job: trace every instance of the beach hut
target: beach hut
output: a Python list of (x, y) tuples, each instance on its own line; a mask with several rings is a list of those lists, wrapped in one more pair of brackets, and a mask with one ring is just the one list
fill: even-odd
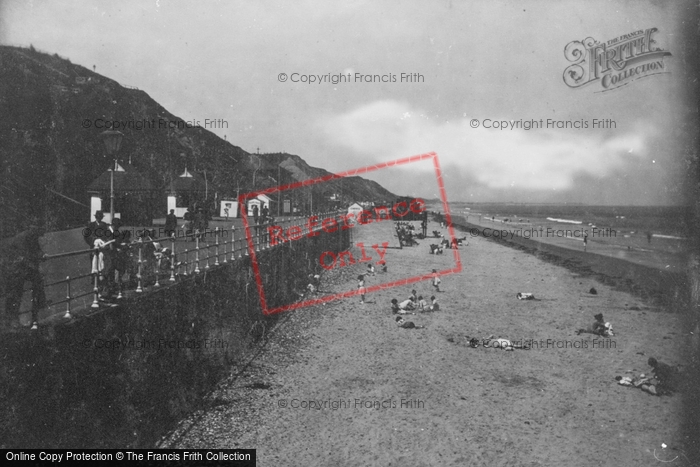
[(247, 216), (253, 216), (253, 206), (257, 206), (259, 214), (261, 214), (264, 207), (267, 207), (270, 212), (272, 212), (271, 208), (271, 204), (272, 199), (264, 194), (260, 194), (253, 198), (247, 201)]
[(353, 214), (352, 218), (356, 219), (363, 210), (363, 207), (358, 203), (354, 203), (349, 206), (347, 210), (348, 214)]
[(219, 216), (223, 218), (234, 218), (238, 217), (238, 201), (224, 199), (220, 201), (220, 209)]

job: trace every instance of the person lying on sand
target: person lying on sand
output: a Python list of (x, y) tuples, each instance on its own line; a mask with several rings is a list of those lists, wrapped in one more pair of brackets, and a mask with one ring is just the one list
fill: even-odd
[(611, 324), (604, 321), (603, 315), (604, 314), (600, 313), (594, 316), (596, 321), (587, 329), (579, 329), (576, 333), (578, 336), (582, 333), (589, 333), (598, 335), (606, 337), (610, 337), (614, 335), (613, 333)]
[(620, 385), (634, 387), (638, 388), (652, 395), (660, 395), (657, 389), (657, 385), (655, 385), (652, 379), (643, 374), (640, 375), (635, 377), (625, 376), (626, 377), (618, 376), (615, 378)]
[(653, 357), (648, 359), (648, 363), (652, 368), (653, 376), (648, 376), (644, 374), (637, 376), (616, 376), (617, 383), (624, 386), (632, 386), (640, 389), (650, 394), (659, 396), (672, 394), (677, 390), (680, 379), (680, 373), (678, 369), (666, 364), (659, 362)]
[(396, 316), (396, 324), (400, 327), (406, 329), (417, 329), (424, 328), (424, 326), (416, 325), (411, 321), (405, 321), (402, 317), (398, 316), (397, 318)]
[(394, 298), (391, 300), (392, 308), (392, 312), (395, 314), (413, 314), (408, 307), (411, 306), (412, 308), (412, 303), (410, 300), (406, 300), (398, 304), (398, 300)]
[(492, 335), (486, 338), (485, 338), (480, 341), (476, 338), (471, 338), (467, 337), (470, 346), (474, 348), (478, 347), (480, 344), (484, 347), (500, 348), (504, 350), (511, 351), (515, 349), (520, 349), (529, 350), (530, 346), (522, 341), (513, 341), (503, 338), (494, 339)]

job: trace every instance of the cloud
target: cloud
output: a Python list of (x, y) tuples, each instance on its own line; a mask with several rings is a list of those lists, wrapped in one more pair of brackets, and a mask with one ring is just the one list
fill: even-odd
[[(651, 131), (640, 126), (630, 131), (593, 129), (588, 119), (588, 129), (508, 129), (484, 128), (484, 121), (479, 120), (479, 127), (475, 129), (470, 126), (470, 118), (466, 116), (455, 121), (447, 121), (435, 115), (430, 115), (405, 103), (385, 99), (368, 104), (339, 115), (325, 116), (317, 122), (329, 140), (363, 155), (381, 155), (381, 161), (432, 151), (437, 152), (443, 167), (455, 167), (463, 177), (490, 189), (541, 190), (568, 190), (573, 188), (577, 178), (584, 176), (603, 178), (638, 164), (639, 159), (647, 155)], [(506, 120), (493, 115), (492, 120)]]

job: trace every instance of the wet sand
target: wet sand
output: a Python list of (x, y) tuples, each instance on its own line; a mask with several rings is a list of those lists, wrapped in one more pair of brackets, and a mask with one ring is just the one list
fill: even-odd
[[(648, 373), (647, 359), (651, 356), (670, 364), (683, 363), (681, 350), (692, 344), (679, 316), (657, 309), (637, 298), (526, 253), (476, 237), (460, 251), (464, 269), (459, 273), (442, 277), (441, 311), (407, 317), (425, 329), (398, 329), (389, 306), (391, 298), (404, 299), (414, 287), (423, 297), (433, 294), (428, 281), (372, 293), (364, 305), (355, 297), (287, 313), (261, 345), (250, 352), (197, 412), (163, 440), (159, 447), (188, 448), (256, 448), (259, 465), (393, 465), (397, 466), (450, 465), (536, 466), (653, 465), (676, 458), (672, 465), (687, 465), (681, 436), (682, 396), (655, 397), (633, 388), (619, 386), (613, 378), (630, 370)], [(367, 286), (453, 266), (451, 254), (429, 255), (426, 239), (418, 247), (387, 250), (388, 274), (367, 278)], [(512, 351), (468, 346), (467, 336), (485, 337), (491, 334), (514, 340), (552, 341), (551, 347)], [(356, 276), (365, 270), (365, 263), (326, 272), (322, 284), (323, 292), (339, 292), (356, 288)], [(577, 336), (574, 331), (591, 323), (599, 311), (612, 323), (617, 335), (608, 341), (592, 335)], [(387, 222), (356, 229), (354, 242), (379, 243), (393, 237), (393, 225)], [(540, 300), (518, 301), (516, 292), (531, 292)], [(594, 286), (598, 295), (587, 293)], [(429, 232), (438, 225), (431, 221)]]

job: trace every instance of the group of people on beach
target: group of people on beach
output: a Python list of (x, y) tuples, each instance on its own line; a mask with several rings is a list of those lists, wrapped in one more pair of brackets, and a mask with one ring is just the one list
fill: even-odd
[[(423, 328), (424, 326), (417, 325), (410, 321), (406, 321), (401, 315), (411, 314), (415, 315), (418, 312), (433, 312), (441, 310), (438, 300), (434, 294), (430, 298), (430, 303), (429, 305), (422, 295), (417, 295), (417, 291), (413, 289), (409, 297), (400, 302), (395, 297), (391, 301), (391, 310), (394, 315), (399, 315), (395, 319), (397, 325), (402, 328), (408, 329)], [(439, 285), (441, 281), (436, 269), (432, 269), (432, 273), (431, 284), (436, 292), (440, 292)]]
[(400, 247), (408, 246), (412, 246), (419, 245), (415, 238), (425, 238), (425, 235), (422, 233), (416, 233), (415, 228), (412, 223), (403, 221), (397, 222), (395, 224), (396, 233), (400, 243)]

